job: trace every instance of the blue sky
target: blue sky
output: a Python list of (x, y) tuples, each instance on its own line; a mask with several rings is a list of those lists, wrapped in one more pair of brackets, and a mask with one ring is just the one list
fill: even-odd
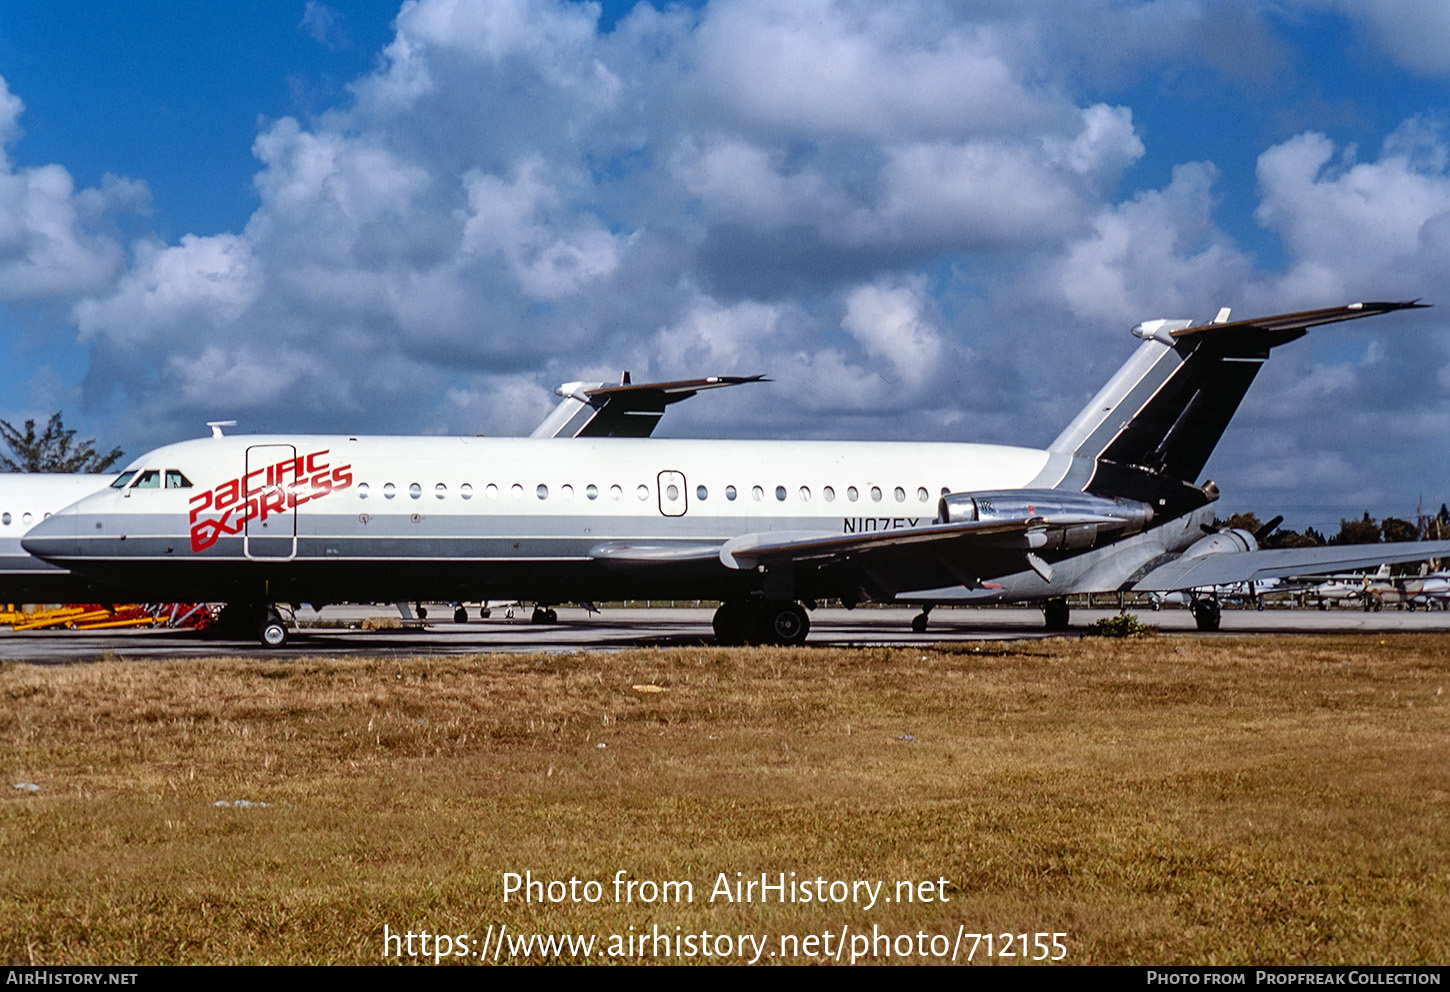
[(204, 420), (239, 419), (244, 430), (523, 433), (550, 407), (552, 386), (571, 379), (768, 372), (777, 382), (748, 396), (708, 395), (670, 412), (673, 435), (913, 438), (1045, 444), (1133, 348), (1126, 328), (1155, 316), (1208, 318), (1223, 304), (1243, 316), (1376, 298), (1424, 298), (1442, 308), (1325, 330), (1274, 355), (1208, 469), (1233, 509), (1287, 514), (1289, 526), (1335, 527), (1340, 516), (1403, 515), (1450, 499), (1443, 443), (1450, 424), (1450, 360), (1441, 313), (1450, 303), (1450, 136), (1446, 136), (1450, 14), (1440, 2), (1088, 0), (1051, 7), (1014, 0), (598, 5), (551, 0), (111, 4), (9, 0), (0, 9), (0, 356), (0, 419), (18, 420), (64, 409), (69, 424), (130, 452), (200, 433)]

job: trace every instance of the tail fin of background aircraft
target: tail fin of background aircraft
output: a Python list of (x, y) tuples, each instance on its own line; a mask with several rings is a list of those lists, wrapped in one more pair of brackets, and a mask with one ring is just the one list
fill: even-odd
[(1052, 444), (1049, 451), (1097, 463), (1088, 491), (1141, 498), (1164, 489), (1195, 489), (1194, 483), (1271, 349), (1303, 336), (1309, 327), (1422, 306), (1417, 301), (1356, 303), (1344, 306), (1229, 323), (1227, 307), (1211, 322), (1195, 326), (1185, 320), (1153, 320), (1132, 328), (1144, 343)]
[(569, 437), (620, 437), (641, 438), (650, 437), (666, 406), (693, 397), (698, 391), (769, 380), (764, 375), (742, 376), (715, 376), (701, 379), (633, 384), (626, 370), (620, 384), (611, 386), (601, 383), (570, 382), (560, 386), (554, 391), (563, 398), (553, 411), (529, 436), (536, 438)]

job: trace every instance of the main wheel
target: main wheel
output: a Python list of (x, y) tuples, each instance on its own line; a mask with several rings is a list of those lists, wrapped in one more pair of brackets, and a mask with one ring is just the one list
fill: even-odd
[(798, 646), (804, 643), (809, 632), (810, 624), (806, 611), (799, 603), (787, 602), (765, 602), (759, 616), (759, 631), (763, 636), (759, 639), (765, 643), (787, 646)]
[(1198, 630), (1206, 632), (1219, 631), (1221, 622), (1221, 611), (1218, 603), (1211, 600), (1200, 600), (1194, 602), (1191, 609)]
[(712, 624), (717, 644), (721, 646), (740, 646), (745, 644), (748, 636), (750, 616), (747, 604), (741, 601), (730, 601), (721, 603), (714, 615)]
[(468, 622), (468, 614), (466, 608), (460, 605), (455, 611), (454, 616), (454, 623), (463, 624)]
[(911, 627), (914, 632), (919, 634), (926, 632), (928, 624), (928, 614), (924, 612), (914, 617), (911, 623)]
[(1054, 631), (1061, 631), (1069, 629), (1070, 623), (1070, 609), (1065, 598), (1048, 599), (1043, 605), (1044, 623), (1047, 630)]

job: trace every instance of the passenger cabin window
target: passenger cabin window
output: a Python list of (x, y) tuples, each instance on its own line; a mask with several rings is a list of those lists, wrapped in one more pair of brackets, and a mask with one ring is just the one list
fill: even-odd
[(158, 470), (143, 470), (132, 488), (141, 489), (159, 489), (161, 485), (161, 472)]
[(136, 474), (136, 470), (130, 470), (122, 474), (111, 484), (111, 488), (124, 489)]
[(166, 470), (165, 481), (167, 489), (179, 489), (192, 488), (192, 483), (178, 470)]

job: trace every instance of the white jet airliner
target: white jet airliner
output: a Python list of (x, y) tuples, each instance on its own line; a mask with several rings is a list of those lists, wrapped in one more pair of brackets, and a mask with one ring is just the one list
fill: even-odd
[[(666, 440), (586, 436), (533, 438), (313, 436), (226, 436), (171, 444), (137, 458), (111, 487), (53, 515), (24, 537), (27, 552), (88, 577), (161, 597), (246, 604), (263, 643), (277, 646), (288, 636), (274, 603), (518, 599), (549, 603), (637, 598), (719, 599), (714, 628), (720, 642), (801, 643), (810, 626), (804, 605), (823, 599), (919, 603), (1039, 601), (1052, 628), (1066, 626), (1068, 593), (1202, 588), (1282, 574), (1355, 568), (1352, 549), (1236, 550), (1207, 529), (1218, 487), (1195, 481), (1270, 349), (1302, 336), (1309, 327), (1419, 306), (1381, 301), (1230, 323), (1225, 309), (1210, 323), (1155, 319), (1132, 328), (1143, 344), (1048, 449), (945, 443)], [(1374, 546), (1373, 563), (1450, 554), (1450, 541)], [(1215, 609), (1200, 611), (1200, 627), (1217, 629)]]
[(97, 583), (30, 555), (21, 547), (21, 539), (34, 525), (79, 499), (106, 487), (116, 478), (115, 474), (0, 473), (0, 603), (61, 603), (94, 602), (97, 596), (109, 596)]

